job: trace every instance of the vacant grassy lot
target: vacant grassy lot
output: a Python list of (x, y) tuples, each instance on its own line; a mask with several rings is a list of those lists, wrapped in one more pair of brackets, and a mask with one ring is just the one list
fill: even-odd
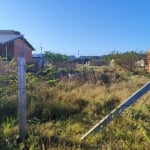
[[(107, 78), (100, 78), (98, 71), (90, 70), (84, 70), (84, 75), (69, 81), (68, 78), (54, 79), (51, 73), (40, 75), (34, 75), (30, 73), (27, 74), (27, 129), (28, 135), (27, 139), (18, 144), (16, 142), (16, 137), (18, 133), (17, 97), (17, 81), (14, 75), (1, 76), (0, 79), (0, 149), (28, 149), (32, 150), (49, 149), (90, 149), (114, 150), (139, 149), (137, 150), (149, 149), (150, 145), (150, 103), (149, 99), (150, 93), (145, 94), (138, 102), (128, 109), (108, 125), (96, 134), (91, 134), (88, 138), (83, 141), (80, 140), (81, 136), (119, 104), (149, 80), (149, 76), (130, 75), (129, 73), (121, 71), (116, 73), (115, 70), (105, 71), (99, 72), (109, 79), (109, 83), (102, 81)], [(120, 77), (114, 80), (114, 78), (117, 73)]]

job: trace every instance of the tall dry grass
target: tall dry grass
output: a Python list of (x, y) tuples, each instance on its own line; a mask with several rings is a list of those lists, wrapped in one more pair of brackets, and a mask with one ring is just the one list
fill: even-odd
[[(41, 81), (30, 74), (27, 79), (27, 121), (28, 119), (27, 127), (29, 136), (27, 140), (23, 141), (19, 146), (20, 149), (26, 145), (31, 149), (100, 149), (105, 150), (109, 149), (113, 150), (120, 149), (124, 150), (129, 149), (148, 149), (150, 146), (150, 119), (149, 115), (150, 111), (150, 104), (149, 97), (150, 93), (145, 94), (138, 102), (129, 108), (127, 110), (96, 134), (92, 134), (84, 141), (80, 140), (81, 136), (87, 131), (96, 123), (108, 114), (113, 109), (149, 80), (146, 76), (131, 76), (127, 79), (123, 79), (109, 84), (105, 84), (86, 82), (79, 84), (80, 83), (75, 81), (69, 82), (71, 81), (65, 82), (61, 81), (54, 86), (51, 85), (46, 82)], [(17, 134), (16, 128), (17, 124), (8, 131), (13, 133), (9, 135)]]

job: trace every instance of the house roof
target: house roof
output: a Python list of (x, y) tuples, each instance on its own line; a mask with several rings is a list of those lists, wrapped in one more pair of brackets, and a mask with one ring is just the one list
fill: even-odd
[(38, 53), (34, 53), (33, 55), (32, 53), (32, 58), (41, 58), (45, 56), (44, 54)]
[(0, 35), (0, 44), (6, 44), (6, 43), (17, 39), (23, 36), (19, 35)]
[(33, 51), (36, 49), (26, 40), (26, 39), (22, 37), (25, 42), (30, 46)]
[(10, 35), (20, 35), (20, 32), (12, 30), (0, 30), (0, 34), (4, 34), (7, 35), (5, 34)]
[(21, 32), (10, 30), (0, 30), (0, 45), (5, 44), (9, 42), (13, 41), (20, 38), (21, 39), (25, 41), (25, 44), (26, 42), (28, 46), (29, 44), (29, 48), (30, 46), (32, 50), (35, 50), (33, 46), (23, 37), (24, 36), (19, 33)]

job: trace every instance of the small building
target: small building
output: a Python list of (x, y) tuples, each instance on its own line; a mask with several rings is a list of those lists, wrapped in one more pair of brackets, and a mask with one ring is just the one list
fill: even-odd
[(139, 67), (143, 67), (144, 69), (145, 65), (145, 61), (142, 59), (140, 60), (139, 60), (135, 62), (135, 66)]
[(45, 66), (45, 58), (44, 54), (32, 54), (32, 64), (34, 64), (34, 65), (33, 69), (32, 67), (33, 71), (35, 71), (35, 72), (40, 70), (41, 69)]
[(4, 61), (9, 61), (13, 58), (15, 58), (17, 60), (18, 57), (21, 53), (24, 54), (25, 60), (26, 58), (26, 63), (31, 63), (32, 61), (32, 52), (34, 49), (34, 48), (24, 37), (20, 32), (12, 30), (0, 30), (0, 57), (2, 57)]

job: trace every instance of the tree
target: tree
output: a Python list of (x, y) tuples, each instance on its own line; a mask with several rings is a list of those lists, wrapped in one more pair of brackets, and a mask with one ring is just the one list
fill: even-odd
[(132, 72), (134, 69), (134, 68), (136, 61), (141, 60), (139, 59), (144, 59), (145, 61), (146, 55), (142, 53), (138, 53), (134, 51), (129, 51), (122, 53), (116, 52), (110, 53), (112, 54), (107, 55), (106, 60), (110, 62), (113, 58), (115, 60), (116, 64), (126, 69), (127, 69), (127, 70)]
[(48, 52), (49, 51), (45, 52), (45, 57), (47, 64), (51, 64), (57, 67), (61, 65), (63, 62), (67, 61), (67, 56), (65, 55), (61, 55), (63, 54)]

